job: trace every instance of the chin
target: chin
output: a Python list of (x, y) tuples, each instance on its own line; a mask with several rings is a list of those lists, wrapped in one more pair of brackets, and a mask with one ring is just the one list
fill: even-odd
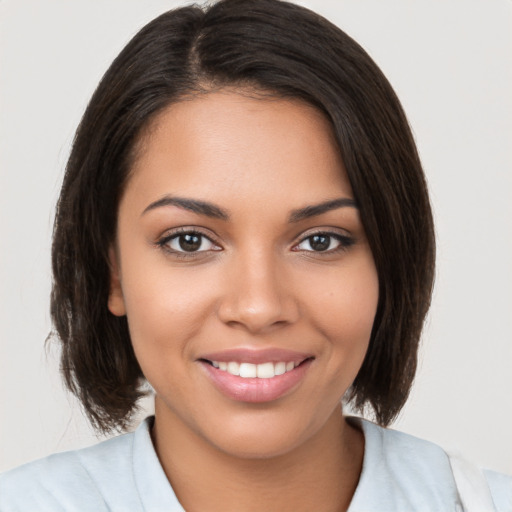
[(215, 425), (210, 425), (209, 432), (203, 432), (203, 438), (210, 444), (227, 455), (241, 459), (269, 459), (285, 455), (306, 444), (321, 428), (321, 422), (311, 422), (299, 417), (289, 417), (284, 420), (281, 414), (262, 414), (256, 415), (243, 415), (236, 417), (232, 417), (228, 423), (221, 422)]
[(285, 455), (291, 452), (298, 446), (304, 442), (304, 439), (292, 437), (289, 432), (282, 429), (272, 429), (272, 431), (267, 430), (262, 436), (261, 430), (254, 434), (246, 432), (236, 435), (225, 440), (219, 440), (218, 448), (227, 455), (235, 458), (249, 460), (260, 460), (271, 459)]

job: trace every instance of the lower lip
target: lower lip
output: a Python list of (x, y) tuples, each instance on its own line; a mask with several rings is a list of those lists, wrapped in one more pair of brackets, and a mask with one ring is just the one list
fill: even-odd
[(301, 382), (310, 366), (312, 360), (307, 360), (292, 370), (281, 375), (266, 379), (260, 378), (245, 378), (233, 375), (225, 371), (218, 369), (203, 361), (201, 363), (210, 378), (218, 389), (229, 398), (237, 401), (257, 403), (269, 402), (280, 398), (292, 390)]

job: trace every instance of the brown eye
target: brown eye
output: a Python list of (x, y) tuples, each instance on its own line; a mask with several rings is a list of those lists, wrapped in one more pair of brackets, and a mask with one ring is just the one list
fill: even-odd
[(214, 244), (210, 239), (201, 233), (192, 231), (189, 232), (183, 232), (165, 237), (165, 238), (158, 243), (171, 252), (180, 253), (188, 253), (203, 252), (211, 250), (219, 250), (219, 247)]
[(296, 246), (297, 250), (312, 252), (326, 252), (333, 253), (347, 248), (354, 244), (353, 238), (336, 233), (316, 233), (305, 238)]
[(201, 246), (201, 236), (196, 234), (187, 234), (178, 236), (178, 243), (181, 249), (185, 251), (197, 251)]
[(315, 235), (309, 238), (310, 242), (309, 241), (311, 248), (315, 251), (324, 251), (328, 249), (331, 243), (331, 239), (332, 238), (327, 235), (322, 234), (318, 235)]

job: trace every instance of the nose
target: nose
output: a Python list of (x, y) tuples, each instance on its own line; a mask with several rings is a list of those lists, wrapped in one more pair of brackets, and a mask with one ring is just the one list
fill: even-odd
[(282, 264), (277, 263), (275, 256), (261, 252), (245, 257), (241, 255), (231, 262), (226, 272), (225, 286), (218, 310), (218, 315), (221, 321), (232, 327), (244, 329), (253, 334), (264, 334), (280, 327), (294, 323), (299, 317), (299, 307), (288, 278)]

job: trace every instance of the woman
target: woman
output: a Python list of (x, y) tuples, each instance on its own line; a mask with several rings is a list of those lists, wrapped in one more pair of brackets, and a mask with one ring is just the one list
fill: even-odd
[[(100, 431), (126, 430), (147, 379), (155, 391), (155, 414), (135, 431), (89, 449), (54, 456), (7, 473), (0, 480), (0, 510), (274, 510), (456, 510), (459, 505), (504, 508), (511, 481), (498, 474), (478, 475), (470, 502), (458, 484), (457, 465), (436, 445), (384, 429), (405, 404), (415, 372), (418, 341), (430, 300), (434, 265), (433, 224), (423, 173), (404, 114), (388, 82), (364, 51), (340, 30), (304, 8), (272, 0), (224, 0), (208, 9), (184, 8), (162, 15), (139, 32), (113, 63), (92, 98), (77, 133), (60, 196), (54, 232), (52, 318), (62, 345), (62, 369), (68, 387), (79, 397), (93, 425)], [(358, 410), (371, 410), (379, 425), (342, 416), (341, 398)]]

